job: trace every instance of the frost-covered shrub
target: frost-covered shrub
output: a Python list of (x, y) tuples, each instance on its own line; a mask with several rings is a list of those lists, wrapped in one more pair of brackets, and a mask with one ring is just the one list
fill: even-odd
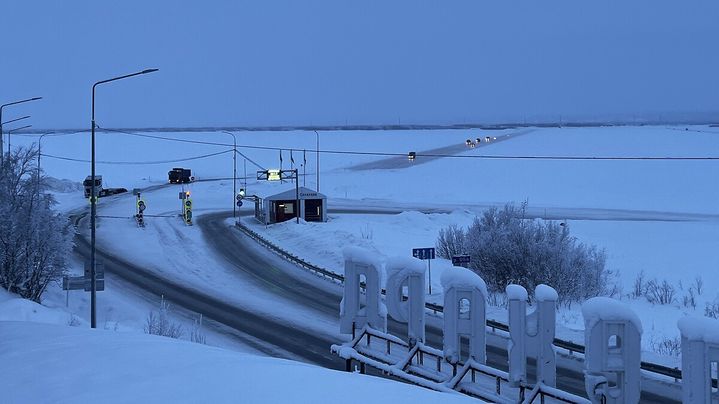
[(674, 338), (664, 338), (657, 340), (652, 340), (650, 344), (652, 350), (657, 353), (661, 355), (665, 355), (669, 356), (678, 357), (681, 353), (681, 337), (676, 337)]
[(443, 258), (450, 259), (456, 255), (464, 254), (465, 235), (464, 231), (459, 227), (455, 225), (452, 225), (444, 229), (440, 229), (438, 238), (436, 244), (436, 248), (439, 256)]
[(169, 304), (165, 301), (163, 296), (161, 300), (159, 312), (157, 314), (152, 310), (148, 315), (144, 329), (147, 334), (158, 335), (177, 339), (181, 337), (183, 333), (181, 325), (173, 322), (168, 318)]
[(676, 288), (666, 280), (664, 280), (660, 283), (655, 278), (646, 283), (646, 298), (650, 303), (664, 305), (675, 303)]
[(715, 319), (719, 319), (719, 299), (715, 299), (713, 302), (707, 303), (705, 305), (705, 311), (704, 315), (707, 317), (713, 318)]
[[(445, 256), (461, 251), (471, 256), (470, 268), (479, 274), (487, 283), (490, 292), (502, 292), (508, 283), (517, 283), (531, 290), (537, 285), (543, 283), (555, 288), (563, 302), (582, 301), (587, 298), (610, 293), (613, 274), (605, 266), (605, 252), (595, 247), (581, 243), (570, 234), (569, 227), (556, 222), (526, 219), (526, 202), (518, 208), (510, 204), (501, 209), (493, 208), (486, 211), (465, 231), (451, 227), (443, 230), (437, 242), (438, 249), (445, 248)], [(457, 240), (464, 240), (460, 249)]]
[(634, 281), (631, 297), (636, 299), (644, 295), (646, 290), (645, 279), (645, 274), (642, 269), (637, 275)]

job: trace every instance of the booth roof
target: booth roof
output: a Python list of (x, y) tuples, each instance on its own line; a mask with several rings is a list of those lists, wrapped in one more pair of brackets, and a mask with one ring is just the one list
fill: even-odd
[[(268, 200), (291, 200), (295, 199), (296, 195), (296, 191), (294, 185), (285, 190), (278, 193), (274, 193), (269, 192), (259, 193), (258, 196), (263, 199)], [(326, 199), (326, 195), (319, 193), (312, 189), (304, 187), (299, 187), (300, 199)]]

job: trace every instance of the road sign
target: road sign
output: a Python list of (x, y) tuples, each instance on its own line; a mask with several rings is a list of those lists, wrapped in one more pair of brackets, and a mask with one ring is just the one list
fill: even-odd
[(243, 204), (242, 200), (238, 200), (237, 203), (237, 207), (241, 207)]
[[(95, 266), (95, 275), (96, 279), (104, 279), (104, 262), (98, 259), (96, 259)], [(84, 276), (86, 279), (90, 279), (90, 267), (91, 267), (89, 262), (85, 262), (84, 269)]]
[(469, 264), (471, 260), (469, 255), (456, 255), (452, 257), (452, 264), (461, 266), (464, 265)]
[[(104, 291), (104, 279), (96, 279), (95, 282), (96, 291)], [(91, 291), (91, 283), (90, 279), (85, 279), (84, 282), (84, 290), (88, 292)]]
[(182, 200), (186, 199), (187, 196), (185, 192), (179, 192), (179, 199)]
[(141, 193), (141, 189), (137, 188), (133, 188), (132, 192), (133, 194), (134, 195), (139, 197)]
[(81, 290), (85, 289), (85, 276), (63, 276), (63, 290)]
[(424, 260), (427, 259), (435, 259), (435, 248), (413, 248), (412, 253), (413, 257)]

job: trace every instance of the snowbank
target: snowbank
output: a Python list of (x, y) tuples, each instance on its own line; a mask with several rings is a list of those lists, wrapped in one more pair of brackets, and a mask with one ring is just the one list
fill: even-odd
[(582, 312), (585, 324), (585, 329), (590, 330), (598, 320), (626, 320), (635, 325), (640, 334), (643, 332), (642, 324), (639, 318), (632, 309), (628, 305), (617, 300), (605, 297), (595, 297), (585, 301), (582, 305)]
[(681, 332), (682, 336), (691, 341), (703, 341), (708, 343), (719, 344), (719, 321), (706, 317), (688, 316), (680, 319), (677, 324)]
[(291, 361), (260, 357), (156, 336), (19, 322), (0, 322), (0, 381), (1, 401), (7, 403), (125, 403), (129, 402), (214, 403), (316, 403), (320, 402), (365, 403), (370, 396), (373, 403), (393, 403), (402, 402), (425, 403), (444, 402), (448, 403), (475, 402), (472, 398), (435, 392), (401, 383), (373, 377), (336, 371)]
[(485, 281), (478, 275), (469, 269), (462, 267), (455, 267), (444, 271), (441, 276), (441, 284), (445, 290), (454, 286), (461, 287), (476, 287), (481, 291), (486, 300), (488, 295)]

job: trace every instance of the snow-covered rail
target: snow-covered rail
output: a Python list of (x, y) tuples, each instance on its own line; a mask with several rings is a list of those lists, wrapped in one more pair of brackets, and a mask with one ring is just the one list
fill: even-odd
[(444, 358), (443, 352), (419, 343), (411, 347), (408, 343), (397, 337), (365, 326), (351, 341), (340, 345), (332, 345), (331, 351), (346, 360), (346, 371), (352, 371), (353, 360), (360, 364), (360, 372), (364, 374), (366, 366), (370, 366), (387, 374), (417, 385), (439, 391), (462, 393), (488, 402), (499, 403), (534, 403), (536, 399), (542, 402), (550, 398), (553, 402), (589, 404), (589, 400), (539, 383), (534, 386), (525, 385), (511, 386), (506, 372), (482, 364), (470, 359), (463, 363), (449, 363)]

